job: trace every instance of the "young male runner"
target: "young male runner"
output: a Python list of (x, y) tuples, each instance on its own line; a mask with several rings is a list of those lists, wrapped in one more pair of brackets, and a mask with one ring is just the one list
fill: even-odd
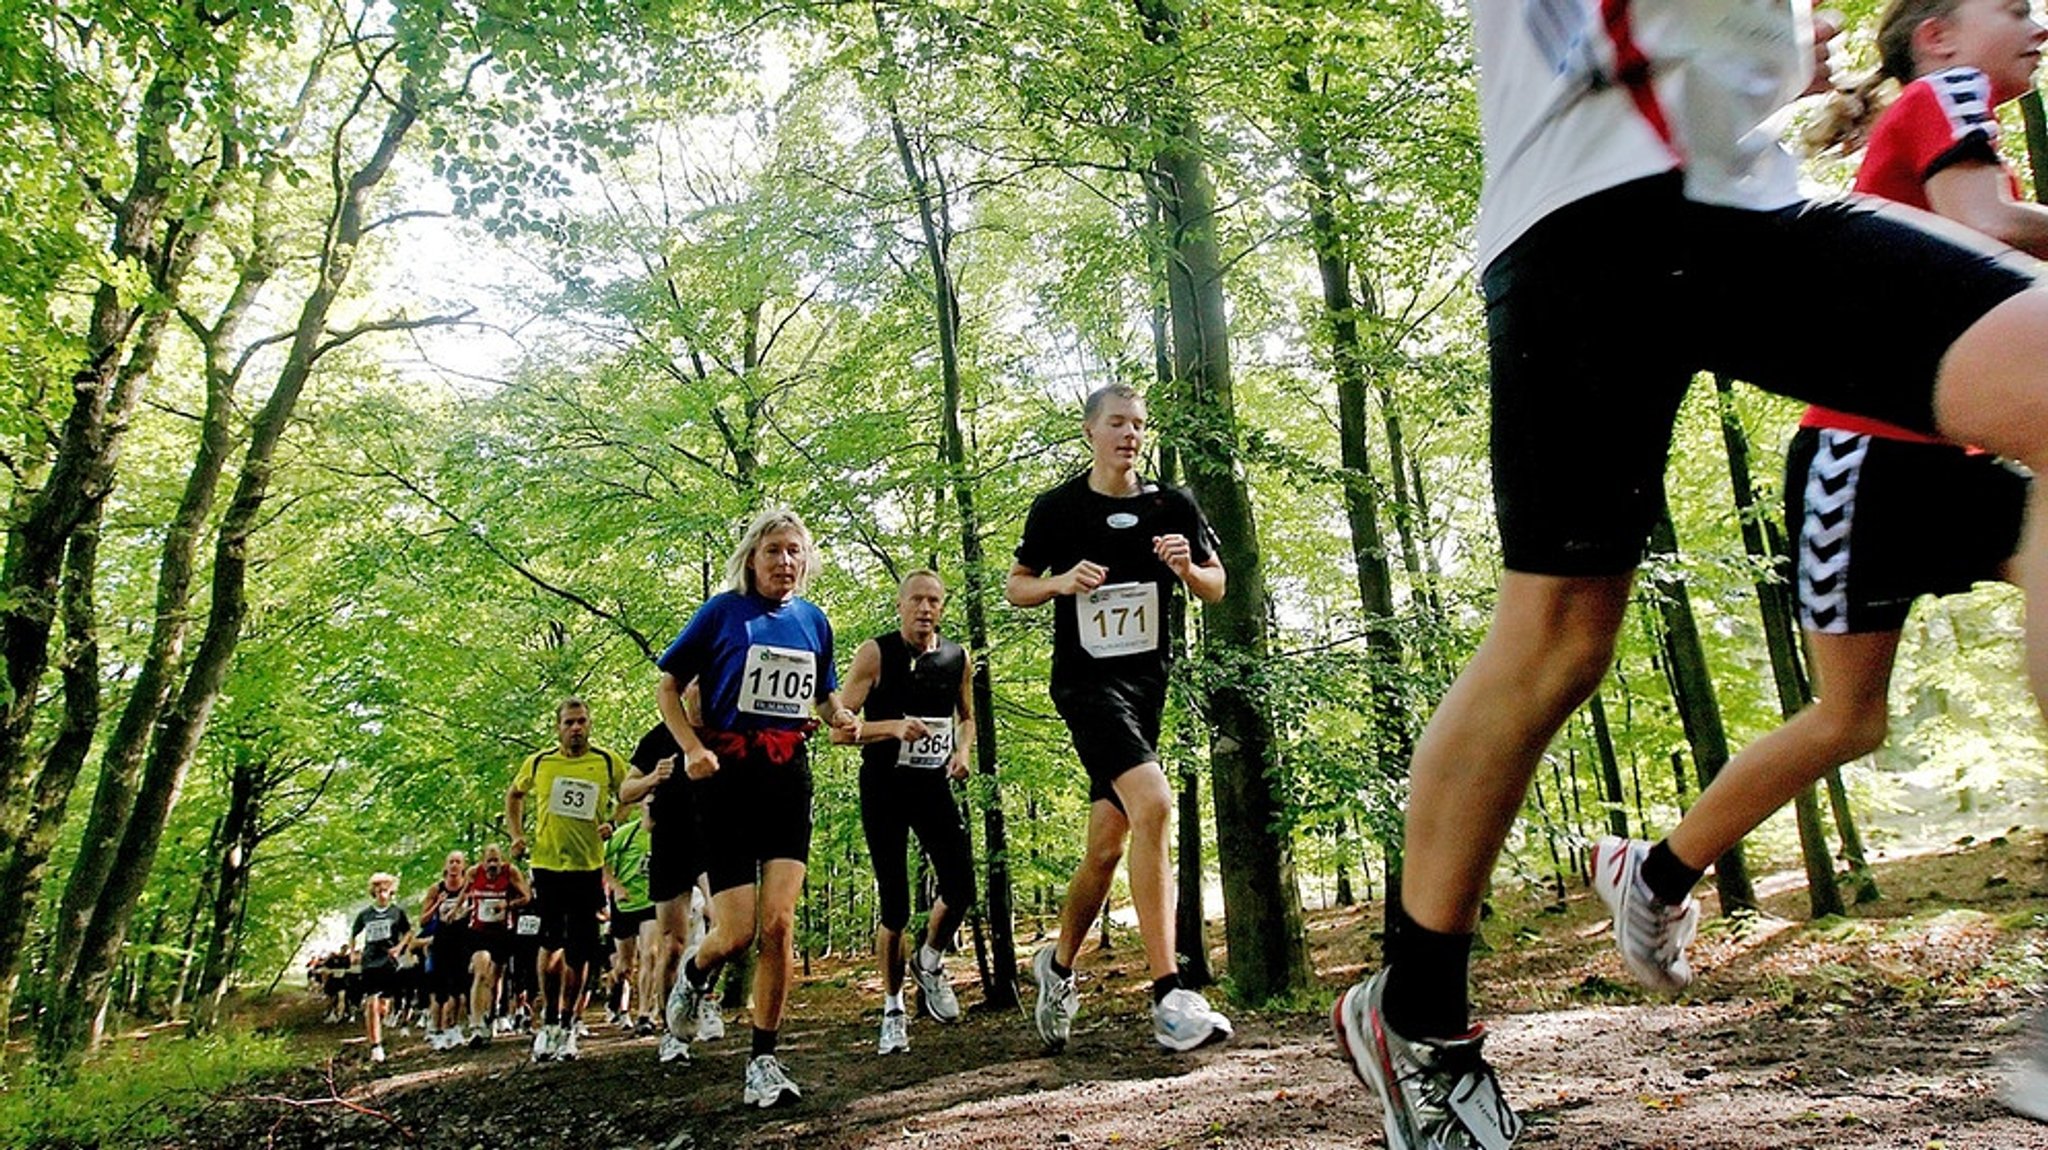
[(1206, 603), (1222, 599), (1227, 581), (1212, 532), (1191, 495), (1147, 483), (1137, 471), (1147, 425), (1146, 405), (1133, 388), (1113, 384), (1093, 392), (1085, 402), (1083, 432), (1091, 447), (1091, 468), (1034, 500), (1005, 588), (1007, 601), (1024, 608), (1054, 601), (1054, 641), (1050, 692), (1090, 781), (1091, 806), (1085, 854), (1068, 887), (1058, 940), (1040, 950), (1032, 963), (1038, 991), (1034, 1022), (1050, 1049), (1064, 1048), (1079, 1001), (1071, 964), (1105, 901), (1127, 837), (1130, 845), (1129, 880), (1153, 985), (1155, 1040), (1172, 1050), (1187, 1050), (1231, 1035), (1231, 1023), (1199, 994), (1180, 985), (1168, 840), (1174, 798), (1156, 751), (1171, 659), (1163, 612), (1178, 609), (1182, 586)]

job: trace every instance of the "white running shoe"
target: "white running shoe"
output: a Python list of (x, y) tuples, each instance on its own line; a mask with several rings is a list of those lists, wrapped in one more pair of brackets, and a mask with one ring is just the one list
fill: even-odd
[(482, 1024), (474, 1024), (467, 1031), (467, 1044), (473, 1048), (483, 1048), (489, 1046), (492, 1040), (492, 1031), (489, 1026)]
[(1385, 1022), (1381, 1007), (1386, 973), (1383, 969), (1366, 982), (1352, 987), (1336, 1002), (1331, 1024), (1356, 1076), (1375, 1091), (1383, 1108), (1383, 1122), (1389, 1150), (1510, 1150), (1523, 1125), (1502, 1097), (1494, 1073), (1481, 1054), (1485, 1030), (1476, 1026), (1469, 1036), (1452, 1040), (1429, 1039), (1410, 1041), (1396, 1034)]
[(535, 1032), (531, 1050), (531, 1062), (538, 1063), (552, 1061), (554, 1056), (553, 1032), (555, 1028), (551, 1026), (543, 1026)]
[(911, 958), (909, 964), (918, 986), (925, 1011), (935, 1020), (944, 1023), (956, 1022), (960, 1017), (961, 1010), (957, 996), (947, 976), (942, 962), (934, 969), (926, 969), (915, 953)]
[(2036, 1121), (2048, 1123), (2048, 1012), (2037, 1015), (2029, 1027), (2028, 1040), (2018, 1059), (2009, 1065), (2006, 1079), (1999, 1093), (1999, 1100), (2013, 1112)]
[(800, 1090), (789, 1077), (777, 1058), (770, 1053), (754, 1057), (746, 1067), (743, 1103), (765, 1109), (797, 1101), (801, 1098)]
[(1202, 994), (1183, 988), (1176, 988), (1152, 1007), (1153, 1034), (1158, 1043), (1169, 1050), (1185, 1052), (1210, 1043), (1224, 1041), (1232, 1036), (1233, 1028), (1227, 1017), (1211, 1008)]
[(1072, 1022), (1078, 1010), (1078, 992), (1075, 978), (1071, 974), (1062, 980), (1051, 968), (1055, 953), (1053, 945), (1049, 944), (1039, 950), (1033, 960), (1033, 972), (1037, 985), (1037, 998), (1034, 1011), (1034, 1019), (1038, 1033), (1048, 1050), (1056, 1053), (1063, 1049), (1070, 1037)]
[(1593, 887), (1611, 911), (1615, 942), (1627, 969), (1638, 981), (1656, 990), (1677, 991), (1687, 986), (1693, 977), (1684, 951), (1696, 934), (1699, 914), (1698, 903), (1689, 896), (1677, 906), (1664, 905), (1644, 884), (1639, 870), (1651, 847), (1643, 842), (1608, 836), (1598, 842), (1593, 855)]
[(665, 1022), (670, 1033), (680, 1039), (685, 1039), (692, 1033), (708, 994), (708, 987), (700, 990), (691, 983), (688, 972), (699, 948), (693, 945), (684, 951), (674, 984), (665, 1004)]
[(885, 1011), (882, 1019), (877, 1053), (884, 1055), (908, 1050), (907, 1019), (905, 1012), (899, 1009)]
[(690, 1060), (690, 1049), (687, 1043), (671, 1034), (663, 1033), (658, 1050), (658, 1062), (665, 1064), (680, 1060), (686, 1062)]
[(386, 1062), (386, 1054), (384, 1048), (381, 1044), (376, 1044), (371, 1047), (369, 1054), (370, 1061), (374, 1064), (380, 1064)]
[(579, 1055), (577, 1027), (560, 1028), (554, 1057), (559, 1061), (576, 1061)]
[(726, 1024), (721, 1011), (716, 1004), (706, 1003), (700, 1006), (696, 1027), (695, 1040), (699, 1042), (715, 1041), (724, 1037), (726, 1032)]

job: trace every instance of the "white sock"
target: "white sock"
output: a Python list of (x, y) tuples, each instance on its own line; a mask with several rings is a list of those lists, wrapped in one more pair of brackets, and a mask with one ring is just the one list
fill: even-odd
[(934, 949), (928, 944), (922, 944), (919, 949), (917, 959), (920, 968), (928, 972), (941, 969), (944, 955), (939, 951)]
[(904, 1001), (903, 992), (899, 992), (885, 996), (885, 1012), (904, 1012)]

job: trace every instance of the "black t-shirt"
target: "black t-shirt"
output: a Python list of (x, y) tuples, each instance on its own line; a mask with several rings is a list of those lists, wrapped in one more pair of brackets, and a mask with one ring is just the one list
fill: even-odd
[(1153, 553), (1154, 538), (1172, 533), (1188, 538), (1193, 563), (1207, 563), (1218, 544), (1193, 497), (1183, 490), (1146, 484), (1138, 494), (1126, 497), (1105, 496), (1091, 489), (1085, 472), (1036, 498), (1015, 554), (1018, 563), (1038, 574), (1061, 574), (1083, 559), (1108, 568), (1104, 583), (1095, 592), (1056, 597), (1052, 682), (1053, 690), (1102, 681), (1163, 683), (1172, 656), (1166, 638), (1166, 613), (1181, 610), (1180, 579)]
[(677, 760), (672, 774), (667, 780), (656, 785), (644, 799), (649, 831), (656, 834), (669, 827), (683, 833), (688, 833), (691, 806), (688, 779), (683, 769), (682, 750), (665, 723), (657, 723), (641, 739), (630, 756), (631, 765), (643, 774), (653, 774), (663, 758), (674, 756)]
[[(862, 707), (867, 720), (892, 720), (910, 716), (926, 719), (943, 719), (950, 725), (957, 712), (967, 656), (963, 646), (940, 636), (936, 647), (928, 651), (914, 650), (898, 630), (874, 637), (880, 653), (880, 672)], [(863, 763), (871, 767), (925, 764), (925, 756), (918, 756), (913, 763), (903, 763), (904, 751), (902, 740), (886, 739), (862, 745)], [(918, 742), (938, 744), (929, 738)]]
[(362, 965), (365, 970), (393, 965), (392, 950), (412, 928), (405, 911), (394, 903), (382, 908), (372, 906), (364, 909), (356, 916), (350, 938), (363, 938)]

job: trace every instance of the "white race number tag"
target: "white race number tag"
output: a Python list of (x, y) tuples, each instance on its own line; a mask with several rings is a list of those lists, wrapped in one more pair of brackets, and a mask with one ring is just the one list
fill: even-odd
[(388, 942), (392, 936), (393, 921), (385, 918), (375, 918), (367, 921), (365, 925), (364, 936), (367, 943), (381, 943)]
[(476, 905), (476, 918), (479, 923), (488, 924), (501, 924), (505, 921), (507, 912), (507, 900), (501, 896), (479, 895)]
[(952, 756), (953, 746), (953, 721), (951, 717), (919, 719), (928, 730), (922, 738), (901, 740), (897, 766), (902, 767), (924, 769), (937, 769), (946, 766)]
[(541, 921), (540, 916), (533, 914), (522, 914), (516, 919), (515, 930), (519, 936), (537, 936), (540, 931)]
[(762, 645), (749, 646), (739, 688), (738, 710), (744, 713), (777, 718), (801, 718), (814, 700), (817, 678), (815, 654), (808, 651)]
[(1156, 582), (1107, 585), (1085, 594), (1078, 605), (1079, 639), (1084, 650), (1093, 657), (1101, 658), (1153, 651), (1158, 647), (1161, 628), (1159, 591)]
[(596, 821), (601, 787), (595, 781), (558, 776), (553, 779), (549, 794), (547, 809), (550, 814), (560, 817), (591, 821)]

